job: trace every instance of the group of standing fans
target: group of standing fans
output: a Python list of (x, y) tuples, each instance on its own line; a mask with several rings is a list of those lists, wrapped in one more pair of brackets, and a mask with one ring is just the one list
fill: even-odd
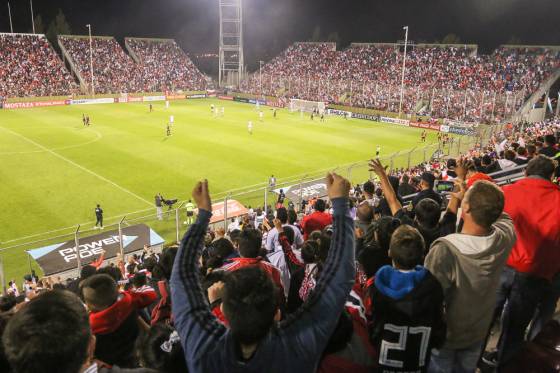
[(20, 35), (0, 34), (0, 97), (19, 97), (69, 95), (78, 91), (78, 86), (45, 37), (37, 35)]
[(205, 77), (198, 69), (189, 58), (173, 40), (146, 39), (126, 38), (125, 41), (127, 45), (136, 55), (140, 61), (138, 68), (144, 82), (144, 89), (146, 92), (155, 91), (198, 90), (205, 89), (207, 84)]
[[(177, 90), (202, 90), (206, 88), (206, 81), (203, 75), (173, 40), (158, 40), (126, 39), (127, 44), (138, 59), (137, 63), (124, 50), (114, 38), (96, 38), (92, 38), (94, 83), (96, 93), (118, 93), (161, 92)], [(79, 70), (82, 77), (87, 84), (91, 83), (90, 49), (89, 38), (69, 37), (59, 37), (62, 44)]]
[[(428, 115), (435, 118), (445, 118), (468, 121), (499, 122), (516, 112), (526, 100), (560, 65), (558, 51), (541, 48), (519, 48), (499, 47), (491, 55), (479, 54), (474, 46), (424, 46), (420, 45), (407, 49), (403, 105), (402, 109), (404, 113)], [(342, 104), (394, 112), (399, 111), (403, 48), (396, 45), (352, 45), (343, 51), (337, 51), (334, 43), (295, 43), (243, 83), (243, 90), (250, 93)]]
[[(206, 78), (173, 40), (160, 40), (126, 39), (128, 44), (140, 61), (135, 62), (114, 38), (106, 37), (93, 37), (92, 42), (92, 57), (95, 92), (99, 94), (112, 93), (161, 92), (177, 90), (204, 90), (207, 86)], [(77, 82), (44, 35), (1, 34), (0, 42), (0, 98), (18, 97), (67, 96), (80, 94), (80, 89)], [(90, 47), (89, 38), (80, 37), (60, 36), (59, 40), (88, 88), (91, 84)]]
[[(558, 360), (549, 348), (551, 338), (558, 338), (559, 323), (551, 321), (560, 292), (560, 190), (558, 183), (558, 120), (529, 125), (507, 126), (488, 147), (472, 149), (465, 157), (441, 163), (433, 162), (390, 174), (378, 159), (370, 161), (370, 170), (378, 178), (355, 187), (334, 172), (326, 176), (327, 198), (309, 200), (304, 212), (281, 200), (274, 209), (256, 210), (223, 228), (211, 229), (212, 205), (207, 181), (199, 181), (191, 193), (197, 212), (179, 246), (171, 246), (156, 254), (146, 247), (141, 256), (117, 257), (116, 263), (102, 265), (103, 256), (83, 268), (79, 278), (65, 283), (29, 276), (23, 295), (11, 286), (10, 294), (0, 298), (0, 329), (2, 333), (1, 372), (124, 372), (126, 367), (139, 372), (287, 372), (474, 372), (481, 361), (510, 373), (557, 366)], [(510, 185), (497, 187), (491, 175), (505, 158), (526, 166), (524, 179)], [(500, 337), (494, 352), (488, 342), (493, 323), (500, 324)], [(438, 181), (453, 182), (454, 188), (445, 195), (433, 190)], [(402, 197), (417, 192), (409, 205)], [(536, 148), (530, 154), (520, 149)]]

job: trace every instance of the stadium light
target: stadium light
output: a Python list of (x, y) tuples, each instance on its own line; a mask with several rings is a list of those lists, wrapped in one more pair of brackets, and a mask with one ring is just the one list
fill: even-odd
[(261, 99), (263, 95), (262, 84), (262, 66), (264, 62), (265, 61), (261, 61), (263, 60), (259, 61), (259, 66), (260, 82), (260, 89)]
[(34, 35), (35, 33), (34, 16), (33, 11), (33, 4), (32, 0), (30, 0), (31, 19), (32, 21), (32, 29)]
[(89, 31), (90, 51), (90, 66), (91, 84), (92, 96), (95, 96), (94, 79), (93, 66), (92, 47), (92, 39), (91, 24), (87, 24), (86, 27), (87, 27)]
[(9, 16), (10, 28), (12, 35), (13, 33), (13, 26), (12, 22), (11, 9), (9, 1), (8, 3), (8, 8)]
[(409, 27), (407, 26), (402, 27), (405, 31), (405, 44), (403, 60), (402, 68), (401, 83), (400, 97), (399, 104), (399, 118), (401, 118), (402, 110), (402, 106), (404, 90), (405, 65), (406, 59), (407, 48), (408, 34)]

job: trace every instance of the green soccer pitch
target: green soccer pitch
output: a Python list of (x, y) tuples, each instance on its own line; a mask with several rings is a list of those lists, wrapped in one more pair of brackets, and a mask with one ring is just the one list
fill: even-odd
[[(365, 160), (373, 157), (377, 145), (381, 146), (381, 156), (419, 146), (421, 130), (363, 120), (328, 117), (325, 123), (281, 109), (274, 119), (271, 108), (263, 106), (264, 120), (260, 121), (254, 105), (207, 99), (182, 101), (172, 101), (168, 110), (163, 102), (153, 103), (154, 112), (149, 113), (148, 104), (83, 105), (15, 110), (0, 110), (0, 194), (3, 202), (0, 217), (0, 247), (46, 238), (36, 234), (82, 224), (82, 229), (91, 229), (94, 221), (94, 209), (97, 202), (103, 207), (105, 220), (131, 212), (153, 208), (153, 196), (160, 191), (166, 198), (187, 199), (196, 180), (208, 178), (212, 194), (266, 182), (272, 173), (279, 179)], [(21, 275), (30, 271), (25, 250), (45, 245), (38, 244), (34, 246), (22, 246), (1, 252), (7, 279), (16, 278), (20, 284)], [(154, 221), (153, 228), (169, 240), (175, 240), (174, 230), (158, 229), (159, 222)], [(210, 104), (225, 108), (225, 116), (212, 117)], [(353, 182), (363, 181), (367, 174), (366, 168), (353, 174)], [(171, 135), (166, 137), (166, 125), (171, 114), (175, 117)], [(91, 127), (82, 126), (83, 113), (91, 117)], [(248, 120), (253, 122), (252, 135), (248, 131)], [(435, 133), (430, 133), (429, 142), (435, 142)], [(27, 240), (14, 241), (23, 237), (31, 237)]]

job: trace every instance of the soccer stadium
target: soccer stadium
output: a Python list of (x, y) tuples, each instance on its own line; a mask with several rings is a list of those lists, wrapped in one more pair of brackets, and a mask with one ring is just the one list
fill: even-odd
[(1, 0), (0, 19), (0, 194), (4, 203), (0, 219), (0, 373), (41, 372), (292, 372), (560, 372), (560, 166), (560, 30), (557, 25), (560, 3), (550, 0), (508, 2), (503, 0), (368, 2), (241, 0), (185, 0), (93, 2)]

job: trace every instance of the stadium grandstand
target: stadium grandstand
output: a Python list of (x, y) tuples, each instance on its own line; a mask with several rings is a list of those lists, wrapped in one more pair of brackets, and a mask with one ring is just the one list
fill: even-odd
[[(417, 114), (468, 122), (496, 123), (511, 117), (539, 87), (556, 73), (560, 67), (560, 48), (550, 48), (502, 46), (489, 55), (478, 55), (476, 45), (426, 45), (418, 44), (407, 52), (402, 109), (407, 114)], [(334, 43), (296, 43), (251, 76), (243, 85), (245, 91), (258, 95), (266, 95), (326, 102), (393, 112), (399, 112), (401, 69), (403, 57), (402, 45), (396, 44), (354, 44), (342, 51), (337, 51)]]
[[(242, 0), (219, 0), (219, 34), (205, 27), (213, 20), (207, 6), (169, 0), (174, 6), (160, 8), (167, 24), (153, 19), (154, 10), (124, 2), (75, 11), (76, 23), (92, 13), (98, 20), (101, 33), (116, 36), (73, 35), (60, 10), (44, 36), (42, 23), (32, 20), (32, 33), (13, 33), (12, 8), (8, 5), (11, 33), (0, 33), (0, 193), (4, 200), (0, 229), (0, 373), (346, 372), (403, 373), (511, 373), (560, 372), (560, 100), (560, 48), (543, 35), (532, 44), (492, 42), (480, 36), (480, 45), (454, 42), (416, 43), (408, 39), (415, 29), (405, 25), (405, 41), (360, 43), (323, 41), (319, 29), (309, 42), (289, 30), (295, 22), (265, 18), (284, 43), (268, 32), (244, 34)], [(342, 24), (353, 41), (366, 39), (351, 22), (361, 25), (360, 6), (321, 3), (326, 13), (351, 19)], [(200, 54), (219, 55), (218, 72), (203, 71), (192, 57), (199, 37), (204, 42)], [(243, 41), (270, 41), (269, 52), (251, 50)], [(469, 17), (442, 9), (438, 17)], [(302, 6), (292, 14), (316, 15)], [(383, 24), (401, 31), (399, 19)], [(54, 5), (40, 4), (39, 8), (48, 15)], [(293, 5), (275, 5), (279, 14)], [(435, 0), (422, 5), (433, 13)], [(512, 20), (495, 16), (496, 25)], [(430, 36), (430, 27), (417, 34)], [(63, 0), (52, 0), (66, 10)]]

